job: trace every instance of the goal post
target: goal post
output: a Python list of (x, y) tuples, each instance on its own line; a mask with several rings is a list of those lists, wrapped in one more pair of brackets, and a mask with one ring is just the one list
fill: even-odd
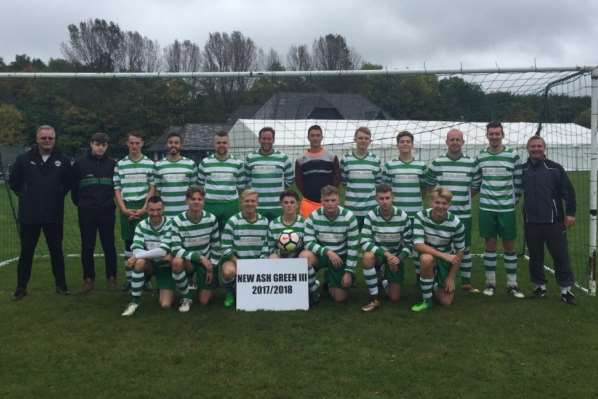
[[(415, 137), (415, 157), (427, 163), (446, 151), (445, 135), (452, 127), (462, 130), (465, 136), (464, 153), (473, 157), (486, 146), (485, 125), (490, 120), (500, 120), (505, 127), (505, 144), (516, 149), (524, 161), (527, 157), (525, 142), (537, 132), (546, 139), (548, 156), (565, 166), (577, 191), (578, 208), (576, 225), (569, 230), (570, 253), (578, 287), (591, 295), (596, 295), (596, 265), (598, 205), (598, 68), (587, 66), (537, 68), (489, 68), (426, 70), (277, 71), (112, 73), (67, 73), (0, 72), (0, 106), (11, 106), (21, 113), (28, 128), (41, 123), (56, 125), (59, 145), (67, 145), (69, 156), (76, 157), (85, 150), (89, 136), (96, 130), (106, 130), (111, 138), (112, 155), (117, 158), (125, 154), (123, 139), (127, 131), (136, 128), (147, 134), (146, 154), (156, 160), (163, 155), (165, 136), (172, 131), (182, 132), (188, 155), (198, 161), (212, 151), (211, 135), (217, 130), (226, 130), (230, 133), (232, 154), (243, 159), (258, 146), (258, 131), (266, 125), (276, 130), (275, 148), (285, 152), (293, 160), (306, 151), (308, 127), (318, 123), (324, 130), (324, 147), (339, 157), (352, 150), (354, 131), (362, 125), (372, 131), (371, 150), (383, 163), (397, 156), (396, 133), (408, 129)], [(67, 197), (64, 252), (75, 256), (80, 250), (76, 216)], [(8, 244), (0, 249), (0, 263), (18, 256), (18, 231), (10, 226)], [(12, 222), (10, 203), (15, 200), (4, 187), (0, 192), (0, 221)], [(20, 140), (23, 147), (32, 142), (32, 134), (29, 128)], [(478, 236), (472, 252), (484, 250)], [(37, 254), (45, 256), (48, 250), (38, 244)], [(517, 242), (523, 247), (522, 225)], [(547, 258), (546, 267), (553, 270), (551, 259)], [(31, 111), (25, 106), (28, 102), (36, 107)], [(4, 156), (5, 170), (11, 161)], [(104, 99), (94, 103), (93, 96)]]

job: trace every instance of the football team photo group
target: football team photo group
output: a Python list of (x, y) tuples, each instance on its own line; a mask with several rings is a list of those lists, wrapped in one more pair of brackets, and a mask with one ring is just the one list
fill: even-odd
[[(62, 248), (65, 200), (68, 192), (77, 208), (81, 243), (82, 288), (77, 293), (90, 294), (96, 286), (94, 252), (98, 233), (102, 249), (106, 283), (109, 289), (129, 292), (122, 317), (137, 315), (143, 296), (156, 293), (160, 307), (189, 313), (194, 306), (222, 300), (225, 308), (236, 305), (236, 281), (238, 260), (301, 258), (307, 263), (309, 307), (317, 305), (324, 295), (339, 303), (356, 294), (357, 277), (362, 278), (368, 288), (360, 309), (364, 312), (376, 311), (384, 303), (400, 302), (404, 284), (416, 284), (420, 298), (409, 306), (414, 313), (451, 305), (456, 295), (509, 296), (515, 299), (547, 297), (547, 281), (544, 271), (545, 248), (552, 255), (562, 303), (576, 304), (566, 237), (567, 229), (575, 224), (576, 201), (574, 188), (563, 167), (546, 157), (546, 143), (540, 135), (529, 135), (526, 160), (503, 142), (506, 133), (500, 122), (489, 122), (486, 127), (487, 145), (474, 158), (464, 154), (464, 134), (455, 128), (445, 132), (446, 152), (426, 164), (413, 156), (417, 137), (405, 130), (396, 133), (397, 156), (385, 162), (368, 149), (374, 137), (366, 126), (355, 130), (353, 149), (339, 157), (323, 147), (324, 130), (315, 124), (306, 131), (309, 148), (295, 160), (275, 148), (276, 131), (268, 126), (259, 130), (259, 148), (240, 160), (231, 153), (231, 139), (225, 130), (215, 133), (213, 153), (197, 163), (184, 155), (184, 137), (177, 132), (167, 135), (164, 158), (154, 162), (143, 153), (144, 141), (141, 132), (133, 131), (126, 136), (127, 155), (118, 161), (108, 158), (109, 135), (99, 132), (90, 136), (88, 152), (72, 162), (57, 146), (57, 133), (52, 126), (42, 125), (36, 131), (36, 142), (27, 153), (20, 154), (9, 172), (9, 186), (18, 196), (18, 223), (21, 246), (17, 269), (17, 283), (12, 300), (26, 300), (35, 249), (42, 231), (48, 245), (56, 295), (70, 295), (65, 275), (65, 255)], [(476, 287), (472, 279), (472, 227), (475, 220), (485, 247), (481, 256), (484, 285)], [(520, 227), (529, 255), (529, 270), (519, 269), (516, 242)], [(116, 278), (122, 272), (115, 244), (120, 237), (124, 246), (124, 282)], [(518, 273), (530, 273), (531, 289), (518, 285)], [(497, 267), (504, 263), (506, 282), (497, 281)], [(474, 196), (479, 196), (479, 211), (472, 206)], [(406, 269), (417, 278), (406, 282)], [(120, 222), (119, 238), (115, 230), (117, 216)], [(521, 201), (521, 218), (516, 210)]]

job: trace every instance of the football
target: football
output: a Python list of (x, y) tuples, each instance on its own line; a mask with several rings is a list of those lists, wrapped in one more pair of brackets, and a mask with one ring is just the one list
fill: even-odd
[(278, 238), (277, 245), (278, 243), (278, 248), (282, 251), (286, 253), (291, 253), (297, 250), (301, 245), (301, 241), (300, 236), (296, 232), (291, 229), (286, 229), (281, 232)]

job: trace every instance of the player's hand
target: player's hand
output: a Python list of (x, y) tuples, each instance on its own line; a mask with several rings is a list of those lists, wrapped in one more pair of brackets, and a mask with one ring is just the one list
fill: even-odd
[(213, 271), (213, 265), (212, 263), (207, 257), (203, 256), (200, 261), (207, 271)]
[(445, 254), (444, 259), (444, 260), (448, 262), (453, 266), (459, 266), (461, 262), (461, 260), (457, 255), (451, 254)]
[(455, 288), (455, 283), (453, 278), (447, 277), (444, 282), (444, 291), (448, 294), (450, 294), (454, 292)]
[(342, 283), (343, 287), (350, 287), (352, 283), (352, 274), (348, 272), (346, 272), (343, 274)]
[(127, 266), (133, 268), (137, 260), (134, 256), (132, 256), (127, 259)]
[(387, 253), (386, 255), (386, 259), (391, 270), (391, 271), (396, 272), (400, 263), (400, 258), (390, 253)]
[(341, 258), (334, 252), (332, 251), (328, 251), (327, 254), (328, 257), (333, 266), (333, 267), (337, 268), (341, 267), (343, 262)]
[(207, 268), (206, 270), (206, 274), (205, 283), (207, 284), (211, 284), (213, 280), (213, 276), (214, 274), (213, 269), (208, 270)]
[(173, 258), (172, 255), (168, 254), (164, 256), (161, 260), (169, 263), (171, 262)]
[(565, 216), (564, 222), (565, 228), (568, 228), (574, 225), (576, 220), (574, 216)]

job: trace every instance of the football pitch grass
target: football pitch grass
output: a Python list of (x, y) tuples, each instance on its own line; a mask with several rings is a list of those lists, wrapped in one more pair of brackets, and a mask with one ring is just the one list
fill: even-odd
[[(106, 289), (102, 275), (104, 262), (99, 262), (97, 289), (88, 295), (59, 296), (54, 293), (49, 261), (35, 260), (29, 295), (17, 303), (8, 299), (14, 287), (15, 264), (0, 268), (0, 312), (1, 326), (0, 398), (59, 398), (76, 397), (119, 398), (172, 397), (255, 398), (320, 397), (338, 398), (435, 397), (445, 398), (510, 397), (597, 397), (598, 387), (595, 383), (598, 340), (596, 299), (578, 293), (578, 306), (565, 305), (559, 301), (558, 290), (551, 277), (548, 298), (519, 300), (508, 296), (504, 290), (504, 273), (499, 273), (497, 295), (492, 298), (458, 292), (454, 305), (417, 314), (408, 308), (420, 299), (413, 273), (408, 269), (401, 302), (394, 304), (385, 302), (379, 311), (367, 315), (359, 310), (368, 297), (362, 278), (346, 304), (335, 304), (325, 295), (320, 304), (308, 312), (239, 312), (224, 308), (222, 291), (208, 307), (195, 305), (187, 315), (159, 308), (156, 297), (150, 292), (144, 293), (141, 307), (133, 317), (123, 318), (120, 314), (129, 300), (129, 294)], [(80, 266), (78, 260), (67, 260), (68, 283), (75, 292), (80, 282)], [(480, 287), (483, 275), (478, 258), (475, 263), (474, 283)], [(528, 289), (525, 266), (522, 261), (519, 275), (521, 286)]]
[[(105, 289), (103, 258), (96, 258), (97, 289), (89, 295), (76, 295), (81, 282), (80, 258), (67, 257), (67, 277), (73, 296), (56, 296), (48, 257), (35, 258), (28, 297), (18, 303), (9, 300), (16, 283), (16, 262), (0, 266), (0, 398), (62, 398), (86, 396), (95, 398), (196, 397), (258, 397), (262, 398), (313, 397), (347, 398), (426, 397), (452, 398), (505, 397), (598, 397), (595, 380), (598, 355), (597, 300), (576, 290), (578, 306), (560, 304), (555, 278), (548, 274), (549, 296), (542, 300), (516, 300), (504, 292), (504, 268), (499, 257), (497, 295), (492, 298), (458, 292), (453, 306), (416, 314), (408, 308), (420, 299), (412, 269), (408, 267), (401, 301), (397, 304), (383, 303), (382, 309), (369, 315), (359, 311), (368, 294), (359, 271), (358, 287), (351, 290), (348, 303), (337, 305), (324, 294), (321, 303), (309, 312), (239, 312), (222, 308), (223, 294), (220, 290), (211, 306), (194, 305), (189, 315), (159, 308), (156, 296), (145, 292), (140, 310), (127, 320), (120, 315), (130, 298), (126, 293)], [(573, 175), (578, 201), (578, 223), (569, 234), (570, 251), (578, 279), (585, 283), (585, 265), (587, 258), (588, 203), (587, 174)], [(3, 187), (0, 187), (0, 261), (18, 256), (18, 239)], [(76, 213), (67, 197), (65, 219), (65, 253), (75, 254), (80, 250)], [(519, 285), (527, 294), (531, 291), (525, 259), (519, 259)], [(481, 288), (484, 280), (480, 257), (474, 259), (474, 284)], [(473, 220), (473, 253), (481, 253), (483, 247)], [(39, 240), (37, 255), (47, 254), (43, 239)]]

